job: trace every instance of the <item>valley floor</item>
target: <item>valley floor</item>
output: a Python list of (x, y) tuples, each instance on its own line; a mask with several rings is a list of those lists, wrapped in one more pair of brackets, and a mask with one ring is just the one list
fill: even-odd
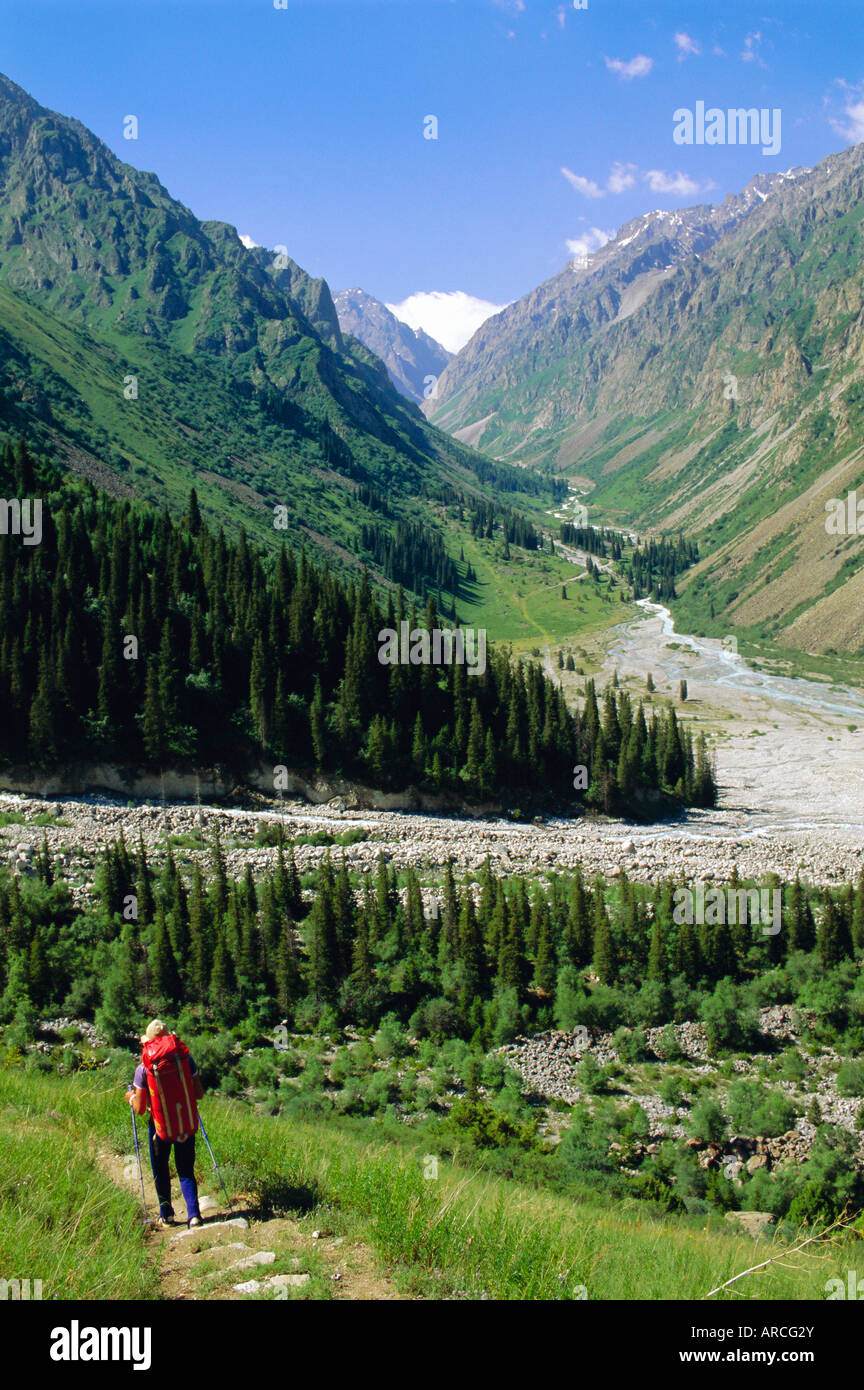
[[(65, 851), (84, 868), (121, 829), (132, 844), (140, 833), (158, 858), (167, 834), (205, 835), (216, 822), (236, 842), (229, 852), (229, 871), (242, 873), (251, 852), (254, 868), (264, 870), (274, 859), (275, 849), (251, 844), (262, 819), (283, 818), (287, 833), (360, 830), (369, 838), (342, 848), (350, 869), (372, 868), (381, 851), (397, 866), (436, 871), (451, 857), (461, 870), (479, 869), (487, 853), (502, 872), (542, 872), (581, 864), (588, 874), (614, 874), (623, 863), (631, 877), (650, 882), (667, 876), (724, 877), (736, 866), (743, 877), (759, 878), (768, 871), (824, 884), (856, 877), (864, 862), (864, 695), (813, 680), (765, 675), (712, 639), (692, 639), (675, 633), (667, 610), (648, 604), (643, 615), (607, 631), (592, 654), (600, 668), (599, 687), (617, 671), (621, 684), (641, 699), (649, 670), (657, 687), (654, 702), (676, 697), (681, 678), (688, 682), (688, 700), (677, 709), (713, 735), (721, 797), (716, 809), (690, 811), (678, 821), (648, 826), (585, 819), (549, 821), (542, 825), (400, 813), (344, 810), (344, 802), (317, 808), (287, 800), (281, 812), (233, 810), (175, 804), (141, 806), (104, 798), (37, 800), (10, 795), (0, 797), (0, 806), (31, 823), (6, 825), (0, 834), (13, 858), (19, 842), (37, 848), (45, 832), (51, 852)], [(295, 852), (301, 873), (315, 867), (329, 849), (322, 845), (300, 845)], [(585, 678), (577, 673), (559, 672), (548, 653), (546, 664), (574, 701)], [(202, 839), (200, 850), (191, 844), (185, 852), (205, 863), (208, 851)], [(40, 810), (60, 819), (44, 827), (32, 824)]]

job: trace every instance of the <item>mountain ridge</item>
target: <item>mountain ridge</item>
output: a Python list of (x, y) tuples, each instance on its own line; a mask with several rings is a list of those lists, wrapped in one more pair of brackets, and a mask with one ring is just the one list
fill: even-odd
[(854, 619), (864, 574), (854, 537), (826, 533), (826, 507), (861, 482), (864, 453), (864, 145), (829, 156), (811, 169), (751, 182), (749, 205), (723, 233), (668, 268), (669, 237), (648, 218), (638, 256), (629, 245), (604, 252), (613, 265), (558, 305), (547, 286), (486, 325), (445, 371), (429, 417), (498, 458), (533, 464), (569, 480), (598, 521), (646, 531), (683, 532), (698, 540), (703, 560), (682, 581), (677, 617), (703, 636), (732, 631), (810, 653), (864, 652)]
[[(459, 436), (460, 429), (471, 429), (477, 420), (467, 418), (478, 405), (479, 415), (488, 418), (491, 412), (484, 408), (483, 388), (489, 387), (491, 374), (509, 388), (517, 383), (512, 359), (519, 354), (526, 360), (542, 346), (543, 315), (573, 312), (576, 330), (585, 338), (591, 330), (619, 320), (619, 310), (627, 292), (638, 283), (640, 276), (657, 277), (643, 289), (648, 293), (660, 283), (665, 274), (688, 257), (704, 253), (754, 211), (783, 183), (797, 179), (805, 170), (792, 169), (784, 173), (755, 175), (740, 194), (729, 193), (721, 204), (700, 204), (676, 211), (651, 210), (623, 223), (609, 241), (579, 264), (574, 257), (560, 271), (486, 321), (447, 366), (439, 381), (437, 397), (424, 408), (428, 417)], [(650, 234), (638, 247), (633, 244), (646, 233)], [(512, 456), (517, 449), (509, 447), (506, 456)], [(629, 317), (636, 305), (620, 317)]]
[(362, 342), (384, 362), (391, 380), (398, 391), (419, 405), (431, 396), (429, 378), (438, 378), (453, 355), (423, 330), (415, 330), (401, 320), (384, 304), (358, 287), (336, 292), (333, 299), (341, 330)]
[(201, 504), (212, 517), (250, 526), (273, 544), (273, 508), (287, 508), (289, 530), (338, 565), (375, 564), (362, 545), (363, 525), (378, 532), (396, 529), (402, 511), (436, 529), (432, 498), (456, 491), (490, 498), (495, 469), (428, 423), (416, 405), (393, 387), (384, 365), (363, 343), (343, 336), (327, 282), (310, 276), (281, 249), (247, 248), (230, 223), (199, 220), (152, 175), (122, 162), (83, 123), (50, 110), (6, 77), (0, 77), (0, 294), (4, 310), (0, 331), (0, 425), (21, 433), (114, 492), (181, 507), (193, 483), (201, 485)]

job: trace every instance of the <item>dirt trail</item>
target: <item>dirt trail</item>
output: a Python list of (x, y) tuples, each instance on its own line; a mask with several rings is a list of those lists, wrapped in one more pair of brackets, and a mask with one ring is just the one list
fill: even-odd
[[(217, 1199), (207, 1180), (199, 1181), (199, 1200), (204, 1224), (193, 1232), (187, 1231), (176, 1177), (172, 1177), (172, 1196), (179, 1224), (165, 1229), (149, 1223), (146, 1238), (152, 1258), (159, 1261), (161, 1294), (166, 1300), (239, 1300), (250, 1295), (269, 1300), (333, 1299), (355, 1301), (399, 1300), (406, 1297), (381, 1270), (373, 1249), (349, 1236), (340, 1236), (322, 1226), (323, 1216), (265, 1218), (240, 1196), (230, 1210), (222, 1193)], [(134, 1193), (140, 1206), (140, 1180), (134, 1153), (120, 1157), (103, 1149), (96, 1155), (102, 1171), (118, 1185)], [(146, 1152), (141, 1153), (148, 1217), (152, 1223), (159, 1210)], [(245, 1292), (236, 1285), (249, 1285)]]

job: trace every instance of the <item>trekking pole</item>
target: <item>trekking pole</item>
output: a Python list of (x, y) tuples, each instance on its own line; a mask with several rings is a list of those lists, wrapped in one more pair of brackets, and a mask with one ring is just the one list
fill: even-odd
[(229, 1209), (233, 1212), (234, 1208), (229, 1195), (211, 1147), (202, 1118), (199, 1111), (198, 1116), (198, 1122), (215, 1170), (220, 1181), (228, 1203)]
[(135, 1149), (138, 1166), (141, 1189), (143, 1215), (142, 1220), (145, 1225), (149, 1223), (146, 1214), (146, 1200), (139, 1144), (135, 1114), (130, 1103), (130, 1109), (132, 1120)]

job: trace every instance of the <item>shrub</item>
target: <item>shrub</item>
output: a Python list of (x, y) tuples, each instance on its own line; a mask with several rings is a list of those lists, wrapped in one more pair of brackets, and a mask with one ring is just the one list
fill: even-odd
[(604, 1069), (600, 1065), (593, 1053), (588, 1052), (582, 1059), (575, 1070), (575, 1078), (580, 1089), (592, 1095), (599, 1095), (608, 1090), (608, 1079)]
[(293, 1049), (277, 1050), (277, 1065), (280, 1075), (286, 1077), (296, 1077), (301, 1073), (302, 1069), (301, 1059), (297, 1051)]
[(275, 1050), (269, 1051), (260, 1050), (243, 1057), (240, 1066), (241, 1073), (249, 1086), (255, 1088), (276, 1089), (278, 1069)]
[(639, 1198), (654, 1203), (665, 1213), (682, 1212), (687, 1209), (667, 1180), (654, 1173), (640, 1173), (633, 1179), (633, 1189)]
[(606, 985), (597, 984), (583, 1002), (575, 1022), (584, 1024), (591, 1032), (606, 1032), (613, 1031), (626, 1021), (628, 1000), (622, 992)]
[(659, 1026), (670, 1016), (672, 1005), (672, 996), (669, 986), (663, 982), (652, 980), (646, 980), (641, 987), (637, 999), (638, 1014), (643, 1024), (650, 1027)]
[(393, 1103), (398, 1099), (399, 1093), (398, 1085), (394, 1074), (388, 1071), (381, 1070), (374, 1073), (366, 1080), (363, 1090), (364, 1099), (373, 1111), (381, 1109)]
[(587, 1172), (611, 1174), (617, 1171), (617, 1162), (609, 1150), (613, 1129), (608, 1113), (601, 1106), (593, 1113), (584, 1101), (573, 1107), (571, 1125), (564, 1133), (556, 1151), (555, 1160), (560, 1166), (567, 1179), (578, 1181), (582, 1174)]
[(715, 1055), (722, 1050), (735, 1050), (745, 1048), (753, 1042), (758, 1031), (754, 1011), (746, 1006), (741, 993), (730, 978), (724, 978), (718, 982), (714, 992), (703, 1004), (700, 1017), (705, 1025), (709, 1052)]
[(502, 1113), (482, 1099), (461, 1098), (454, 1102), (444, 1128), (454, 1131), (459, 1137), (469, 1139), (474, 1148), (491, 1149), (512, 1145), (529, 1150), (541, 1148), (536, 1133), (536, 1121), (525, 1122)]
[(797, 1113), (793, 1104), (784, 1093), (766, 1088), (754, 1081), (739, 1080), (731, 1086), (728, 1097), (729, 1116), (736, 1131), (744, 1135), (773, 1137), (782, 1134), (794, 1125)]
[(232, 1073), (236, 1064), (233, 1052), (233, 1043), (229, 1034), (223, 1032), (213, 1035), (202, 1034), (195, 1040), (193, 1056), (205, 1090), (222, 1085), (223, 1091), (225, 1078)]
[(795, 1081), (804, 1079), (807, 1075), (808, 1071), (806, 1062), (797, 1051), (789, 1050), (783, 1054), (779, 1070), (779, 1074), (782, 1079)]
[(330, 1080), (337, 1085), (343, 1084), (353, 1072), (354, 1068), (350, 1048), (345, 1047), (338, 1049), (329, 1067)]
[(706, 1200), (719, 1210), (725, 1212), (738, 1209), (740, 1205), (739, 1198), (731, 1181), (721, 1171), (710, 1171), (707, 1176), (705, 1194)]
[(554, 1018), (556, 1028), (563, 1031), (571, 1031), (580, 1020), (586, 1004), (587, 995), (575, 967), (568, 964), (562, 968), (557, 977)]
[(420, 1005), (411, 1017), (409, 1025), (410, 1032), (419, 1039), (429, 1038), (438, 1043), (460, 1031), (461, 1021), (457, 1008), (451, 1001), (443, 997), (438, 997), (427, 1001)]
[(663, 1079), (659, 1088), (660, 1098), (667, 1104), (677, 1108), (684, 1101), (684, 1089), (679, 1078), (668, 1074)]
[(720, 1105), (716, 1099), (706, 1097), (695, 1104), (691, 1112), (688, 1128), (691, 1135), (706, 1142), (721, 1142), (726, 1138), (728, 1130), (727, 1120)]
[(685, 1055), (673, 1025), (669, 1024), (662, 1031), (652, 1047), (659, 1060), (670, 1062), (679, 1060)]
[(505, 1064), (500, 1055), (492, 1053), (485, 1057), (482, 1067), (481, 1078), (482, 1084), (491, 1090), (499, 1090), (504, 1085), (506, 1070)]
[(410, 1050), (406, 1031), (395, 1015), (391, 1013), (386, 1015), (373, 1039), (372, 1044), (376, 1056), (382, 1059), (393, 1058), (403, 1056)]
[(847, 1097), (864, 1097), (864, 1062), (857, 1060), (850, 1060), (842, 1063), (838, 1069), (837, 1078), (837, 1087), (840, 1094)]
[(617, 1030), (614, 1036), (615, 1045), (623, 1062), (632, 1064), (644, 1061), (647, 1054), (647, 1045), (645, 1033), (642, 1028), (631, 1029), (623, 1027)]

